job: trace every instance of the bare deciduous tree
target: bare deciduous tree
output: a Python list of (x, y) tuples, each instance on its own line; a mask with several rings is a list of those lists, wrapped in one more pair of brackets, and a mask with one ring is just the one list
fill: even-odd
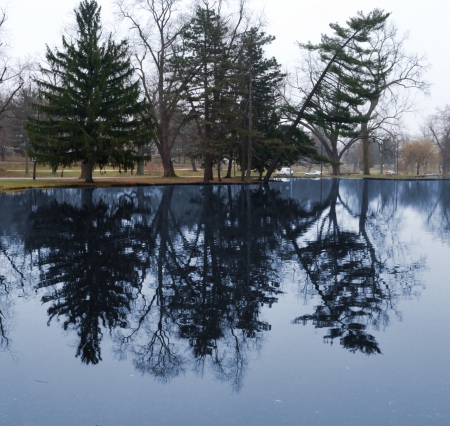
[(183, 87), (179, 79), (173, 78), (173, 69), (168, 70), (168, 63), (172, 57), (174, 49), (179, 39), (180, 34), (184, 27), (184, 21), (181, 11), (177, 8), (181, 5), (179, 0), (118, 0), (116, 3), (121, 17), (125, 18), (130, 25), (131, 33), (134, 37), (133, 43), (135, 51), (135, 65), (141, 80), (145, 95), (148, 101), (151, 114), (156, 125), (154, 142), (161, 157), (164, 171), (164, 177), (174, 177), (175, 173), (172, 161), (171, 151), (178, 135), (185, 122), (180, 116), (180, 98)]
[(429, 84), (423, 80), (423, 75), (428, 66), (424, 57), (406, 52), (405, 45), (408, 35), (399, 33), (398, 28), (391, 22), (374, 31), (368, 41), (369, 47), (366, 52), (361, 52), (361, 57), (366, 56), (368, 60), (377, 66), (366, 68), (369, 83), (372, 87), (373, 96), (363, 108), (358, 108), (358, 113), (364, 117), (365, 121), (361, 126), (360, 138), (363, 146), (364, 174), (370, 174), (369, 161), (369, 149), (371, 133), (382, 127), (395, 125), (404, 113), (412, 110), (414, 102), (409, 94), (411, 90), (427, 93)]
[(2, 160), (5, 161), (6, 152), (6, 148), (9, 147), (12, 139), (11, 132), (7, 129), (10, 127), (11, 117), (10, 109), (14, 98), (20, 90), (23, 85), (22, 73), (23, 67), (13, 61), (7, 54), (7, 48), (5, 24), (7, 19), (6, 11), (0, 8), (0, 122), (1, 144), (0, 148)]
[(0, 92), (1, 96), (0, 105), (0, 118), (10, 109), (11, 103), (14, 97), (19, 91), (24, 83), (21, 75), (24, 68), (13, 62), (11, 58), (7, 55), (7, 44), (5, 38), (5, 23), (7, 19), (6, 11), (4, 9), (0, 9)]
[(446, 105), (443, 109), (438, 108), (436, 113), (427, 119), (425, 129), (425, 133), (430, 136), (440, 152), (441, 160), (441, 170), (444, 175), (450, 173), (450, 105)]

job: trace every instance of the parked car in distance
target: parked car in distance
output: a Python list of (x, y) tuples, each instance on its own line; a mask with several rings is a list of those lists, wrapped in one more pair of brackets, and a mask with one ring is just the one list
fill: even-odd
[(288, 167), (284, 167), (276, 171), (276, 176), (293, 176), (294, 173), (292, 169)]
[(394, 171), (388, 171), (387, 170), (386, 175), (395, 175), (398, 174)]
[(304, 176), (307, 177), (319, 177), (323, 174), (319, 171), (317, 170), (313, 170), (315, 171), (306, 172)]

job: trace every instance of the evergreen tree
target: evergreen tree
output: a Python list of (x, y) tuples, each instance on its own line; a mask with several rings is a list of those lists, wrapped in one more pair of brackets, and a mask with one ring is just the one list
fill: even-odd
[(334, 175), (339, 175), (339, 168), (340, 160), (347, 148), (339, 150), (339, 143), (344, 140), (349, 141), (347, 145), (351, 146), (352, 142), (356, 140), (359, 134), (359, 127), (366, 122), (366, 118), (357, 112), (357, 108), (363, 106), (371, 96), (371, 92), (365, 91), (357, 72), (350, 72), (350, 75), (346, 75), (346, 68), (337, 64), (331, 68), (329, 73), (313, 98), (310, 106), (304, 116), (304, 123), (307, 128), (312, 131), (322, 144), (327, 155), (332, 164)]
[[(300, 46), (318, 53), (323, 66), (323, 71), (309, 74), (315, 81), (307, 96), (299, 110), (293, 115), (290, 129), (285, 136), (285, 145), (288, 146), (288, 141), (292, 137), (297, 126), (308, 117), (310, 121), (320, 123), (329, 128), (336, 124), (348, 131), (353, 131), (359, 123), (364, 122), (365, 118), (353, 113), (353, 109), (376, 96), (365, 84), (367, 76), (364, 72), (364, 68), (370, 66), (370, 62), (361, 60), (355, 52), (361, 53), (365, 49), (371, 33), (383, 26), (389, 15), (378, 9), (374, 10), (366, 15), (361, 12), (355, 17), (347, 21), (347, 26), (343, 27), (337, 24), (329, 24), (335, 33), (333, 37), (323, 35), (321, 42), (317, 45), (308, 44)], [(267, 183), (285, 149), (283, 144), (273, 159), (264, 180)], [(321, 99), (332, 107), (327, 110), (321, 108)], [(334, 162), (334, 158), (329, 158)], [(335, 162), (337, 167), (339, 162)], [(333, 170), (338, 173), (338, 169)]]
[[(368, 43), (372, 32), (383, 26), (389, 15), (380, 10), (376, 9), (366, 17), (360, 13), (356, 19), (362, 22), (374, 20), (360, 36), (352, 40), (345, 48), (341, 48), (350, 34), (349, 29), (336, 24), (329, 24), (334, 31), (333, 37), (323, 35), (320, 43), (314, 46), (310, 43), (300, 46), (311, 52), (316, 52), (322, 68), (335, 55), (335, 60), (317, 90), (304, 116), (308, 126), (320, 140), (333, 164), (333, 174), (338, 175), (340, 159), (347, 148), (338, 153), (338, 146), (340, 139), (346, 139), (351, 141), (348, 146), (357, 139), (361, 127), (367, 124), (368, 118), (357, 110), (379, 96), (377, 85), (368, 70), (376, 70), (380, 67), (372, 60), (370, 47)], [(309, 74), (317, 73), (311, 60)]]
[[(356, 141), (360, 131), (359, 128), (367, 126), (368, 116), (360, 113), (359, 109), (380, 96), (378, 86), (371, 72), (379, 69), (379, 65), (373, 59), (369, 41), (372, 33), (384, 25), (389, 15), (380, 10), (376, 9), (367, 16), (359, 14), (355, 21), (373, 20), (361, 34), (350, 42), (345, 48), (341, 48), (349, 34), (349, 29), (336, 24), (329, 25), (334, 31), (333, 37), (323, 35), (320, 43), (316, 45), (309, 44), (299, 46), (309, 51), (317, 53), (319, 63), (321, 68), (335, 56), (334, 61), (315, 94), (304, 116), (307, 126), (321, 142), (327, 154), (333, 165), (333, 174), (338, 175), (340, 159), (346, 150)], [(310, 59), (308, 74), (319, 74), (314, 64), (314, 60)], [(339, 143), (343, 138), (347, 141), (344, 148), (339, 152), (338, 147)]]
[(243, 139), (242, 154), (242, 171), (246, 170), (246, 181), (250, 182), (250, 169), (257, 167), (259, 171), (263, 162), (258, 160), (256, 165), (253, 159), (260, 157), (255, 151), (255, 149), (261, 154), (269, 152), (268, 147), (272, 145), (267, 134), (274, 130), (273, 121), (274, 114), (279, 100), (278, 87), (285, 76), (280, 70), (280, 66), (274, 57), (266, 58), (264, 52), (264, 47), (273, 41), (274, 37), (265, 34), (254, 27), (244, 33), (241, 38), (241, 52), (240, 56), (241, 78), (243, 84), (241, 108), (244, 112), (244, 127), (247, 131), (247, 137)]
[(136, 162), (148, 159), (145, 155), (140, 154), (139, 147), (147, 143), (152, 136), (152, 122), (145, 114), (145, 101), (140, 100), (140, 90), (138, 82), (133, 80), (133, 69), (131, 65), (126, 40), (116, 44), (110, 35), (103, 41), (100, 17), (100, 8), (95, 0), (83, 0), (75, 11), (77, 26), (77, 31), (72, 41), (62, 37), (62, 50), (53, 51), (47, 47), (46, 59), (48, 64), (47, 68), (41, 67), (42, 79), (36, 79), (39, 93), (40, 102), (33, 104), (38, 114), (38, 118), (28, 120), (27, 130), (30, 141), (30, 156), (35, 157), (37, 161), (55, 166), (67, 166), (80, 161), (82, 165), (82, 177), (88, 182), (92, 182), (92, 170), (97, 166), (101, 169), (108, 164), (125, 170), (134, 168)]
[(199, 137), (199, 142), (194, 148), (196, 155), (204, 157), (204, 180), (209, 181), (213, 179), (213, 166), (214, 162), (221, 159), (226, 152), (233, 135), (233, 128), (236, 124), (235, 116), (236, 110), (236, 94), (233, 88), (236, 76), (236, 69), (233, 59), (236, 46), (235, 40), (228, 35), (229, 29), (222, 17), (207, 4), (203, 7), (197, 7), (193, 18), (183, 34), (183, 49), (172, 61), (171, 66), (177, 68), (179, 77), (185, 81), (185, 92), (184, 99), (190, 110), (191, 117), (196, 121)]

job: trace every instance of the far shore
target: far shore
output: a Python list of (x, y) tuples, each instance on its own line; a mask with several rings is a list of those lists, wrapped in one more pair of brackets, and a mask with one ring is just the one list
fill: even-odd
[[(68, 188), (84, 188), (127, 187), (140, 186), (194, 184), (202, 185), (207, 184), (217, 185), (220, 184), (245, 184), (245, 182), (241, 182), (240, 177), (224, 178), (220, 181), (216, 178), (208, 183), (203, 182), (203, 177), (200, 172), (198, 177), (176, 177), (170, 178), (142, 176), (106, 177), (95, 177), (93, 183), (87, 183), (79, 179), (71, 177), (61, 178), (45, 178), (39, 177), (34, 180), (30, 177), (24, 178), (8, 178), (0, 177), (0, 193), (15, 191), (22, 191), (35, 188), (38, 189), (48, 189), (61, 187)], [(337, 178), (368, 179), (413, 180), (448, 179), (448, 176), (444, 177), (435, 175), (381, 175), (343, 174), (339, 176), (326, 175), (321, 178), (323, 179)], [(250, 184), (255, 185), (264, 184), (253, 175)], [(311, 179), (300, 176), (294, 176), (291, 178), (287, 177), (281, 179)], [(278, 179), (275, 175), (272, 180)]]
[[(197, 170), (193, 170), (189, 160), (181, 156), (173, 164), (177, 177), (169, 178), (162, 177), (163, 171), (160, 158), (156, 157), (144, 165), (144, 175), (138, 175), (129, 171), (125, 172), (109, 167), (102, 170), (94, 170), (93, 183), (86, 183), (79, 178), (81, 171), (79, 166), (74, 166), (53, 172), (50, 167), (37, 164), (35, 177), (33, 181), (33, 163), (28, 161), (28, 167), (23, 157), (7, 157), (5, 161), (0, 161), (0, 193), (15, 191), (21, 191), (34, 188), (47, 189), (58, 187), (76, 188), (91, 187), (97, 188), (108, 187), (129, 187), (140, 185), (203, 184), (203, 171), (198, 163)], [(337, 176), (331, 176), (331, 166), (316, 164), (308, 165), (292, 165), (293, 178), (306, 179), (305, 173), (313, 171), (323, 172), (322, 179), (334, 178), (379, 179), (424, 179), (443, 178), (442, 175), (430, 173), (418, 175), (406, 174), (393, 175), (395, 168), (393, 164), (383, 166), (382, 174), (379, 166), (371, 168), (371, 175), (364, 175), (356, 170), (354, 165), (341, 165), (341, 174)], [(241, 180), (241, 173), (237, 164), (233, 163), (231, 178), (223, 178), (227, 171), (226, 165), (223, 166), (221, 172), (222, 178), (219, 182), (217, 170), (214, 170), (214, 180), (206, 184), (244, 184)], [(253, 171), (250, 184), (258, 185), (262, 184), (257, 173)], [(275, 172), (271, 179), (277, 179)], [(290, 177), (282, 177), (282, 179), (290, 179)], [(437, 172), (436, 168), (429, 171)]]

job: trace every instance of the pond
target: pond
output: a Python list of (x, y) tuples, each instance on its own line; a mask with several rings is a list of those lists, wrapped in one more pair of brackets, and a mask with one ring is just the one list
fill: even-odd
[(450, 425), (450, 307), (450, 181), (320, 180), (291, 179), (260, 186), (184, 185), (104, 189), (68, 189), (36, 190), (0, 196), (0, 424), (9, 426), (223, 425), (335, 425)]

